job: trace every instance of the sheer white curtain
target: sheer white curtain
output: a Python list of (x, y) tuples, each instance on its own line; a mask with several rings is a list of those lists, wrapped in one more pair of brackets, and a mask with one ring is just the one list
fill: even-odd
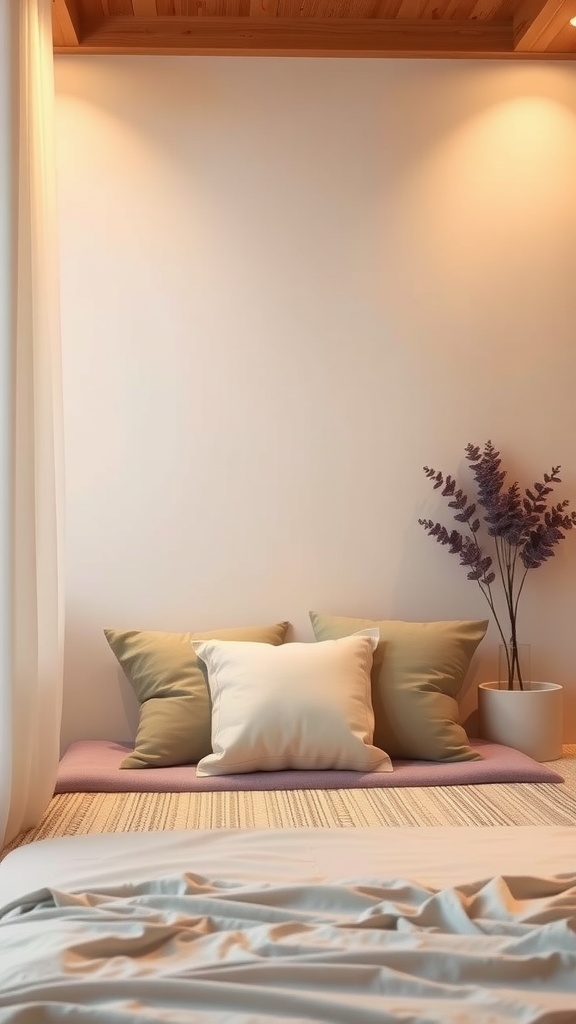
[(52, 794), (58, 759), (62, 692), (62, 636), (63, 632), (62, 557), (63, 467), (59, 297), (54, 160), (54, 88), (50, 0), (0, 0), (0, 327), (2, 387), (0, 474), (2, 505), (0, 512), (2, 571), (0, 603), (0, 846), (39, 820)]

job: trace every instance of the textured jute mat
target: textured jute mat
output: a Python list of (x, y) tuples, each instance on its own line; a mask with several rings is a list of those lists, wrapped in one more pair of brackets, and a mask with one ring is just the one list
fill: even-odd
[(39, 826), (19, 836), (3, 852), (40, 839), (96, 833), (148, 831), (178, 829), (337, 827), (413, 826), (436, 825), (468, 826), (477, 825), (576, 825), (576, 744), (564, 748), (563, 760), (550, 764), (566, 778), (564, 783), (517, 783), (421, 788), (247, 792), (172, 793), (67, 793), (53, 798)]

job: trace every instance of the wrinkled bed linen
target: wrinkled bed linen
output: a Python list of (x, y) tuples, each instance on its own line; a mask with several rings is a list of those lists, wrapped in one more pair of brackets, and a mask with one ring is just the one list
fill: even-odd
[(547, 878), (502, 876), (440, 889), (416, 882), (379, 876), (313, 883), (236, 881), (187, 872), (136, 884), (110, 885), (77, 895), (46, 887), (5, 904), (0, 917), (0, 1022), (18, 1024), (69, 1021), (91, 1024), (132, 1024), (169, 1021), (173, 1024), (259, 1024), (263, 1022), (329, 1022), (333, 1024), (469, 1024), (568, 1024), (576, 1020), (576, 873)]

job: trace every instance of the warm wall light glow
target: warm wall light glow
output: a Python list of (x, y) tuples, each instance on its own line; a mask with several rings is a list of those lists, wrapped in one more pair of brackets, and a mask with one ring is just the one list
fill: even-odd
[(570, 25), (573, 25), (571, 26), (576, 27), (576, 17), (575, 17), (571, 19), (570, 20)]

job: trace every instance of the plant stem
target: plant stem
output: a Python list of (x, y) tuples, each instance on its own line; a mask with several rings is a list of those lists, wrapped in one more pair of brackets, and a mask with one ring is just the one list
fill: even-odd
[[(509, 654), (509, 641), (506, 640), (495, 605), (491, 590), (490, 584), (484, 584), (478, 579), (478, 585), (483, 595), (489, 606), (501, 637), (506, 655), (508, 672), (508, 689), (512, 689), (513, 683), (513, 670)], [(500, 551), (497, 542), (497, 538), (495, 538), (495, 545), (500, 575), (503, 586), (506, 594), (506, 589)], [(478, 553), (480, 551), (476, 535), (472, 533), (473, 540)], [(510, 617), (512, 614), (509, 603), (507, 602)]]
[(513, 690), (515, 675), (518, 681), (519, 689), (524, 690), (524, 684), (518, 648), (517, 631), (517, 614), (519, 598), (527, 575), (527, 568), (524, 572), (515, 595), (514, 586), (518, 552), (518, 545), (513, 545), (506, 541), (495, 537), (494, 541), (498, 568), (504, 594), (510, 625), (510, 638), (506, 640), (495, 610), (495, 606), (490, 593), (490, 599), (483, 588), (483, 592), (489, 604), (503, 641), (506, 658), (508, 674), (508, 689)]
[(503, 643), (508, 663), (509, 680), (511, 669), (508, 652), (508, 648), (510, 641), (506, 640), (496, 609), (494, 601), (492, 597), (490, 586), (487, 586), (478, 581), (478, 584), (481, 591), (490, 608)]

